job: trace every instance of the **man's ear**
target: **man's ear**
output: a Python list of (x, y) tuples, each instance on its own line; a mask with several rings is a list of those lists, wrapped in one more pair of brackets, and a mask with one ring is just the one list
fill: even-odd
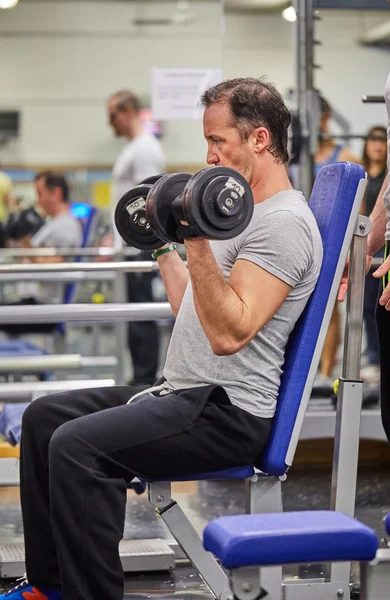
[(259, 154), (265, 150), (269, 146), (270, 140), (270, 135), (268, 130), (264, 127), (259, 127), (254, 130), (254, 142), (255, 152)]

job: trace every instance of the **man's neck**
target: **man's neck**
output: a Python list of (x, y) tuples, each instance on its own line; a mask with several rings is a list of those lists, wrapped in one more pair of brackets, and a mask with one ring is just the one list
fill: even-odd
[(133, 120), (129, 125), (128, 131), (126, 136), (129, 141), (130, 141), (137, 137), (143, 133), (143, 126), (141, 121), (138, 117), (137, 119)]
[(254, 198), (254, 203), (257, 204), (265, 200), (282, 191), (292, 189), (292, 185), (289, 179), (287, 169), (285, 165), (280, 163), (276, 163), (273, 159), (266, 168), (262, 169), (262, 171), (259, 175), (252, 177), (251, 185)]
[(368, 169), (368, 175), (372, 178), (376, 177), (384, 171), (384, 169), (383, 165), (381, 161), (373, 161)]
[(69, 206), (67, 203), (63, 202), (54, 208), (52, 214), (48, 215), (52, 218), (58, 217), (59, 216), (65, 213), (69, 212)]

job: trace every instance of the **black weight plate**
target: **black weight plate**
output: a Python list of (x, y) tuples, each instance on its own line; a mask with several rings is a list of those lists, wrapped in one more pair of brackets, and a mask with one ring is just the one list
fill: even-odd
[(191, 177), (191, 174), (185, 173), (177, 173), (166, 175), (153, 185), (148, 195), (146, 205), (146, 216), (156, 234), (164, 241), (169, 242), (183, 243), (183, 239), (177, 237), (176, 231), (179, 225), (173, 215), (172, 208), (172, 204), (176, 197), (180, 196), (183, 192), (187, 183)]
[(138, 184), (140, 185), (145, 185), (143, 184), (152, 185), (155, 183), (165, 175), (163, 174), (159, 174), (157, 175), (151, 176), (143, 180)]
[[(212, 239), (225, 240), (235, 237), (244, 231), (252, 218), (254, 206), (252, 192), (248, 183), (242, 175), (236, 171), (227, 167), (215, 167), (203, 169), (194, 175), (187, 186), (184, 194), (183, 211), (186, 219), (199, 236)], [(242, 210), (231, 217), (222, 216), (215, 204), (218, 193), (216, 188), (222, 190), (227, 182), (240, 190), (240, 200), (243, 204)], [(209, 191), (217, 192), (214, 196), (210, 197), (205, 193), (209, 185)], [(216, 178), (219, 183), (214, 189), (213, 182)]]
[(145, 210), (146, 198), (152, 186), (150, 185), (139, 185), (129, 191), (121, 198), (116, 207), (115, 212), (115, 224), (119, 233), (126, 243), (139, 249), (144, 250), (152, 250), (158, 248), (161, 244), (162, 240), (157, 237), (147, 220)]
[[(231, 190), (235, 195), (235, 204), (233, 214), (229, 215), (223, 212), (218, 204), (218, 197), (221, 191), (226, 189), (225, 184), (227, 180), (226, 176), (221, 175), (212, 178), (203, 190), (201, 202), (201, 208), (209, 224), (218, 230), (223, 230), (230, 231), (240, 225), (243, 217), (242, 212), (248, 209), (246, 205), (239, 196), (238, 192)], [(229, 199), (232, 200), (229, 193), (228, 195)]]

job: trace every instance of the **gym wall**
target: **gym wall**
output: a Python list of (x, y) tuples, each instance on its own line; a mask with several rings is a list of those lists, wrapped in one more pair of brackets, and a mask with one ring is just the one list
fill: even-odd
[[(114, 138), (106, 122), (105, 101), (110, 93), (124, 87), (131, 87), (147, 101), (150, 97), (151, 67), (223, 67), (225, 77), (267, 74), (284, 94), (294, 83), (295, 66), (292, 25), (283, 20), (279, 13), (226, 14), (223, 19), (222, 4), (217, 0), (191, 1), (192, 23), (183, 26), (165, 25), (136, 27), (133, 23), (134, 18), (166, 18), (174, 12), (176, 2), (99, 2), (67, 1), (37, 2), (29, 0), (19, 4), (14, 10), (0, 12), (0, 71), (3, 77), (0, 89), (0, 107), (4, 109), (20, 109), (22, 114), (20, 138), (0, 147), (0, 160), (7, 164), (28, 165), (111, 164), (123, 142)], [(389, 63), (389, 50), (360, 47), (356, 40), (367, 29), (383, 20), (383, 12), (364, 12), (322, 11), (323, 21), (317, 25), (318, 36), (325, 44), (317, 50), (318, 62), (324, 66), (316, 75), (317, 85), (341, 113), (350, 120), (354, 131), (360, 133), (373, 123), (385, 121), (384, 106), (364, 106), (359, 99), (363, 93), (382, 94)], [(206, 147), (199, 122), (168, 122), (163, 142), (169, 164), (203, 164)]]

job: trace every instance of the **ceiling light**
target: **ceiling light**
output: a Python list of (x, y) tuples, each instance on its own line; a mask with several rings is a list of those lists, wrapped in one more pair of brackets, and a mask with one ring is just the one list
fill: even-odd
[(296, 11), (294, 7), (295, 6), (290, 6), (282, 11), (282, 15), (285, 20), (289, 22), (295, 22), (297, 18)]
[(0, 0), (0, 9), (7, 9), (15, 7), (18, 4), (19, 0)]

